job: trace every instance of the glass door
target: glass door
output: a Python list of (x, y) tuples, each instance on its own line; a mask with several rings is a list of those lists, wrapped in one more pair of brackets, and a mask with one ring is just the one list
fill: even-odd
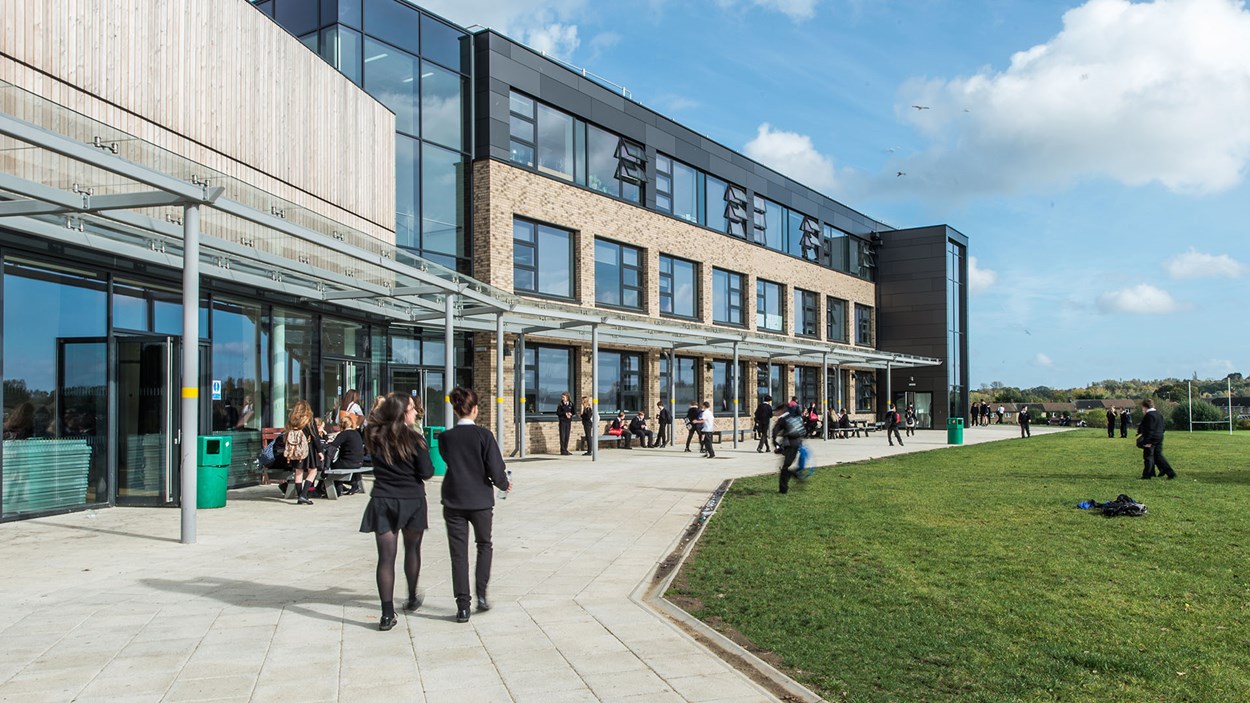
[(910, 391), (895, 394), (895, 402), (901, 413), (909, 405), (913, 405), (917, 414), (917, 429), (932, 429), (932, 411), (933, 394), (929, 392), (915, 392)]
[[(328, 422), (337, 422), (340, 403), (345, 393), (350, 390), (367, 391), (367, 364), (358, 361), (327, 358), (323, 360), (322, 379), (322, 400), (321, 415)], [(358, 401), (366, 415), (372, 406), (373, 399), (362, 394)]]
[(409, 366), (391, 366), (391, 386), (393, 391), (421, 398), (425, 412), (425, 418), (422, 422), (423, 425), (444, 426), (444, 408), (443, 371)]
[(152, 506), (175, 505), (178, 499), (179, 479), (178, 435), (179, 399), (174, 391), (180, 387), (180, 380), (175, 372), (178, 362), (174, 337), (135, 338), (119, 337), (116, 344), (117, 420), (117, 470), (116, 501), (117, 505)]

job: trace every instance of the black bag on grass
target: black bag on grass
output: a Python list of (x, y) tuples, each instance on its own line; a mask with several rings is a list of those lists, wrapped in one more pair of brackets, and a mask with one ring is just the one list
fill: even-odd
[(1124, 494), (1120, 494), (1115, 500), (1105, 503), (1099, 504), (1104, 516), (1110, 517), (1123, 516), (1142, 516), (1148, 513), (1147, 507)]

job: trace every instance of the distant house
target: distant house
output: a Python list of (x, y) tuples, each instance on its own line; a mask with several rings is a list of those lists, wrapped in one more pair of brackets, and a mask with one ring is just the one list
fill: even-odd
[[(1250, 415), (1250, 397), (1237, 397), (1235, 396), (1231, 398), (1232, 412), (1239, 417)], [(1206, 399), (1226, 414), (1229, 406), (1229, 397), (1215, 397)]]
[(1073, 402), (1078, 411), (1084, 411), (1096, 409), (1104, 410), (1108, 408), (1134, 408), (1138, 402), (1130, 399), (1080, 399)]
[(1072, 403), (1051, 403), (1039, 403), (1041, 411), (1053, 416), (1056, 414), (1061, 415), (1064, 413), (1076, 414), (1077, 410), (1077, 406)]

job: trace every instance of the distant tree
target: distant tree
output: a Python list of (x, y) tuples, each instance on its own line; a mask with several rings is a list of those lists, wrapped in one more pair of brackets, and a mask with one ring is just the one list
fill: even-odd
[[(1194, 423), (1203, 422), (1216, 422), (1227, 419), (1224, 413), (1210, 402), (1196, 398), (1193, 404), (1193, 418)], [(1171, 413), (1172, 427), (1176, 429), (1188, 429), (1190, 418), (1188, 403), (1181, 403), (1174, 408)], [(1201, 425), (1195, 424), (1194, 429), (1213, 429), (1212, 425)]]
[(1156, 388), (1154, 392), (1154, 396), (1173, 402), (1183, 402), (1187, 400), (1189, 391), (1187, 385), (1174, 383), (1167, 383)]

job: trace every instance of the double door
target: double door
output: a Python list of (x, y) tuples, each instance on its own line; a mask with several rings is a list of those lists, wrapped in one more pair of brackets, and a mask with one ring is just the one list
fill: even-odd
[(391, 387), (393, 391), (404, 393), (421, 399), (425, 413), (422, 424), (426, 426), (445, 426), (445, 419), (444, 381), (445, 375), (443, 370), (406, 366), (392, 366), (391, 371)]

